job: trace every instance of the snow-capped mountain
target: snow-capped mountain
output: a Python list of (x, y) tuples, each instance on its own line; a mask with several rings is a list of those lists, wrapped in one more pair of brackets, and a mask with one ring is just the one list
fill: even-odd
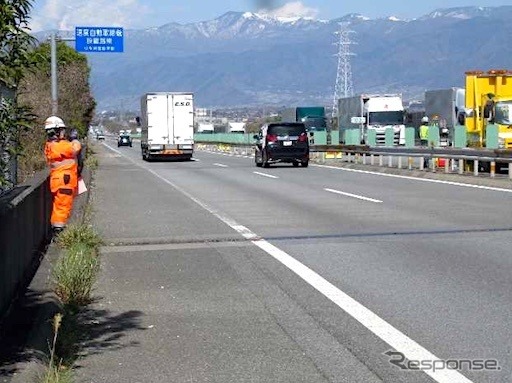
[(439, 9), (417, 19), (401, 20), (391, 15), (374, 20), (359, 14), (351, 14), (327, 21), (308, 18), (282, 18), (265, 14), (229, 12), (213, 20), (187, 24), (170, 23), (157, 28), (138, 30), (127, 30), (125, 34), (125, 53), (117, 55), (90, 54), (92, 85), (100, 106), (119, 105), (119, 99), (132, 99), (135, 107), (140, 94), (150, 91), (175, 90), (195, 91), (198, 106), (212, 106), (311, 103), (330, 105), (334, 90), (337, 67), (337, 45), (341, 23), (352, 30), (351, 61), (355, 92), (400, 92), (413, 97), (421, 95), (424, 90), (463, 85), (464, 72), (471, 69), (512, 68), (512, 47), (508, 41), (512, 31), (512, 6), (496, 7), (466, 7)]
[(469, 19), (477, 17), (489, 17), (498, 16), (500, 8), (508, 8), (506, 7), (460, 7), (441, 9), (437, 9), (423, 17), (422, 19), (448, 18), (461, 19)]

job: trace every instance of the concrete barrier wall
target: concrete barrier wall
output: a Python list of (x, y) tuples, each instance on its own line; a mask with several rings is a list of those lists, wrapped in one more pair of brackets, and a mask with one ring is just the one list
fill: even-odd
[(38, 266), (50, 233), (51, 195), (48, 183), (48, 171), (42, 171), (26, 183), (18, 186), (0, 197), (0, 319), (5, 315), (17, 293), (22, 291), (32, 278)]

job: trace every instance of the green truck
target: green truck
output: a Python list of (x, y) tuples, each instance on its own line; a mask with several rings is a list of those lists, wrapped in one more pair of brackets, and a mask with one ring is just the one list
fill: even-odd
[(327, 131), (327, 120), (325, 114), (325, 108), (320, 106), (310, 106), (308, 107), (293, 107), (285, 109), (281, 112), (281, 122), (303, 122), (305, 125), (308, 131)]

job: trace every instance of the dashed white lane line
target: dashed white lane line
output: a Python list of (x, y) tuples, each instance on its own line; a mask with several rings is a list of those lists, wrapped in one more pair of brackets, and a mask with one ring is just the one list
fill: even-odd
[(253, 172), (254, 174), (265, 177), (274, 179), (278, 179), (279, 177), (271, 175), (265, 173), (257, 172)]
[(344, 192), (338, 190), (327, 188), (324, 189), (324, 190), (331, 193), (337, 194), (354, 198), (370, 202), (378, 203), (382, 203), (383, 201), (363, 196), (350, 193)]
[[(311, 164), (311, 166), (316, 167), (356, 173), (367, 174), (385, 177), (397, 178), (411, 180), (421, 182), (427, 182), (432, 183), (443, 184), (453, 186), (462, 187), (485, 190), (501, 192), (512, 193), (512, 189), (510, 189), (495, 187), (471, 184), (459, 182), (447, 181), (424, 178), (409, 176), (376, 172), (363, 170), (345, 168), (334, 166), (318, 164)], [(215, 154), (219, 153), (212, 151), (207, 153)], [(254, 158), (251, 156), (247, 156), (247, 158)]]
[[(129, 158), (132, 163), (146, 170), (190, 199), (206, 210), (285, 266), (340, 308), (397, 351), (403, 353), (408, 360), (442, 360), (429, 351), (358, 302), (329, 282), (317, 273), (288, 254), (260, 237), (245, 226), (239, 224), (232, 218), (216, 210), (192, 195), (188, 192), (151, 169)], [(474, 383), (457, 371), (446, 369), (431, 369), (423, 371), (438, 383)]]
[(228, 166), (224, 164), (218, 163), (213, 163), (214, 166), (222, 167), (223, 168), (227, 168)]
[(431, 179), (400, 175), (361, 170), (355, 169), (351, 169), (333, 166), (317, 164), (312, 164), (312, 166), (317, 167), (328, 169), (332, 169), (342, 171), (365, 174), (374, 175), (385, 177), (389, 177), (403, 179), (411, 180), (421, 182), (425, 182), (441, 184), (449, 185), (453, 186), (470, 188), (493, 191), (512, 193), (512, 189), (509, 189), (494, 187), (479, 185), (463, 183), (459, 182), (447, 181)]

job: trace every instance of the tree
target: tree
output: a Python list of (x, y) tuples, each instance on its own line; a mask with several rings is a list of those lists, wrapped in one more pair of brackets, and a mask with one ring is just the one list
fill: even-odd
[[(44, 120), (50, 115), (52, 110), (51, 89), (51, 61), (50, 44), (42, 43), (31, 52), (30, 57), (34, 65), (25, 76), (20, 85), (20, 102), (31, 109), (37, 117), (36, 122), (29, 130), (24, 133), (21, 140), (24, 146), (23, 155), (20, 161), (20, 172), (23, 178), (28, 177), (45, 166), (42, 149), (46, 136), (42, 128)], [(77, 52), (62, 41), (57, 43), (57, 54), (59, 110), (59, 115), (69, 127), (76, 128), (79, 132), (80, 137), (85, 137), (93, 116), (96, 103), (92, 96), (89, 83), (90, 71), (86, 56)]]
[(8, 189), (16, 183), (15, 171), (13, 171), (12, 163), (19, 151), (19, 135), (21, 131), (27, 128), (28, 124), (33, 118), (28, 109), (18, 106), (17, 93), (18, 86), (31, 62), (29, 52), (35, 40), (28, 32), (29, 13), (31, 8), (31, 0), (2, 0), (0, 4), (0, 85), (2, 89), (0, 111), (0, 191)]

